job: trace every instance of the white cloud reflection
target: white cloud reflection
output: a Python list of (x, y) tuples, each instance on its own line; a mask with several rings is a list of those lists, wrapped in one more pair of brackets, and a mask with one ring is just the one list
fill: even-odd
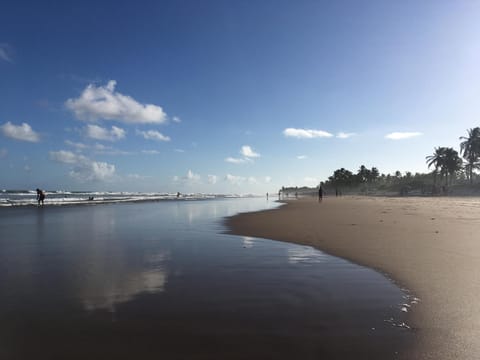
[[(97, 269), (99, 271), (87, 271), (81, 296), (83, 305), (86, 311), (103, 310), (115, 312), (116, 305), (130, 301), (136, 296), (143, 293), (158, 293), (164, 291), (168, 276), (166, 269), (166, 262), (169, 258), (169, 252), (160, 252), (146, 257), (144, 266), (138, 269), (131, 269), (131, 266), (121, 261), (113, 263), (114, 265), (110, 262), (106, 263), (98, 262), (98, 258), (94, 263), (98, 266), (102, 266), (103, 270)], [(106, 266), (109, 271), (104, 271)]]
[(252, 248), (254, 245), (254, 238), (250, 237), (243, 237), (242, 241), (244, 249), (245, 248)]
[(327, 255), (320, 251), (308, 246), (293, 246), (287, 249), (288, 262), (291, 264), (303, 263), (305, 262), (312, 263), (316, 263), (325, 262)]

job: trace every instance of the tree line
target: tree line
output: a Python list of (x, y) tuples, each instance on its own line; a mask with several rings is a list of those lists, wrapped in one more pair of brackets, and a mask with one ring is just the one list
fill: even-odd
[(379, 170), (375, 167), (369, 169), (362, 165), (356, 173), (343, 168), (335, 170), (332, 176), (329, 177), (325, 185), (333, 187), (338, 191), (342, 188), (360, 188), (368, 191), (369, 187), (373, 185), (376, 189), (408, 191), (411, 189), (419, 189), (423, 193), (429, 191), (434, 193), (439, 191), (439, 185), (443, 191), (450, 185), (457, 183), (468, 183), (472, 185), (474, 181), (479, 176), (474, 171), (480, 169), (480, 127), (477, 127), (467, 130), (467, 136), (460, 137), (460, 155), (453, 147), (436, 147), (433, 154), (425, 157), (429, 169), (434, 168), (431, 173), (424, 174), (407, 172), (403, 174), (397, 170), (393, 175), (387, 174), (380, 174)]
[(480, 167), (480, 127), (476, 127), (471, 129), (467, 130), (468, 135), (460, 137), (460, 140), (464, 140), (460, 144), (460, 149), (463, 160), (459, 157), (458, 152), (452, 148), (444, 147), (435, 148), (434, 154), (426, 157), (428, 166), (434, 166), (434, 175), (439, 174), (445, 177), (445, 183), (448, 184), (448, 175), (453, 181), (453, 176), (457, 173), (463, 170), (471, 185), (473, 184), (474, 170), (479, 169)]
[[(448, 187), (454, 184), (472, 185), (480, 179), (480, 176), (474, 171), (480, 169), (480, 126), (467, 130), (467, 136), (460, 137), (460, 154), (453, 147), (435, 147), (432, 155), (426, 156), (426, 163), (431, 172), (427, 173), (396, 172), (392, 174), (380, 173), (377, 167), (368, 168), (362, 164), (356, 172), (343, 168), (335, 170), (328, 180), (320, 184), (325, 188), (333, 190), (338, 194), (345, 192), (356, 192), (365, 193), (381, 191), (401, 192), (399, 194), (407, 194), (414, 191), (424, 194), (448, 193)], [(283, 192), (299, 191), (303, 193), (309, 193), (308, 189), (288, 188), (282, 188)]]

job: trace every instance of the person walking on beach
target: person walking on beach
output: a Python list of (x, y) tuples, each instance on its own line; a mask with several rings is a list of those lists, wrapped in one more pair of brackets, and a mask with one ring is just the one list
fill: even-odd
[(45, 195), (44, 191), (38, 188), (36, 189), (37, 195), (38, 206), (40, 206), (40, 203), (43, 207), (44, 203)]
[(318, 198), (319, 202), (322, 202), (323, 198), (323, 196), (324, 192), (321, 183), (319, 189), (318, 194)]

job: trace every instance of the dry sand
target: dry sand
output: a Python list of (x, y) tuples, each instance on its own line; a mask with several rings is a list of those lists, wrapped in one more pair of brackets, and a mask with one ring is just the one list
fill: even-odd
[(344, 197), (339, 198), (325, 198), (321, 204), (313, 198), (290, 201), (279, 209), (237, 215), (226, 220), (232, 234), (265, 238), (310, 245), (326, 252), (381, 271), (401, 286), (406, 288), (415, 296), (420, 298), (419, 304), (413, 306), (409, 313), (408, 322), (415, 334), (416, 344), (414, 348), (404, 350), (403, 359), (480, 359), (480, 198), (410, 198)]

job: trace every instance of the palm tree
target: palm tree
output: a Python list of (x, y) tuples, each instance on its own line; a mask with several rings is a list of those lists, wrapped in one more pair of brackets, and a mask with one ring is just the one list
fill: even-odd
[(460, 137), (460, 140), (465, 140), (460, 143), (460, 149), (463, 157), (467, 162), (466, 171), (468, 176), (470, 180), (470, 184), (472, 184), (473, 178), (473, 170), (476, 168), (480, 168), (480, 164), (478, 163), (480, 155), (480, 127), (474, 127), (476, 128), (468, 129), (468, 137)]
[(372, 167), (372, 169), (370, 171), (370, 180), (375, 183), (379, 177), (379, 172), (378, 168), (374, 167)]
[(473, 182), (473, 171), (476, 169), (480, 169), (480, 163), (476, 163), (470, 164), (472, 163), (468, 163), (464, 165), (465, 172), (467, 179), (469, 179), (471, 185)]
[[(462, 168), (462, 161), (458, 154), (458, 152), (452, 148), (446, 148), (444, 153), (445, 159), (445, 171), (444, 169), (446, 176), (451, 175), (450, 176), (450, 183), (452, 183), (453, 177), (454, 174)], [(448, 178), (446, 177), (446, 185), (448, 185)]]
[(443, 147), (439, 147), (435, 149), (434, 154), (426, 157), (428, 167), (435, 165), (434, 176), (434, 182), (436, 186), (436, 175), (440, 169), (440, 174), (445, 177), (445, 185), (448, 185), (448, 175), (454, 176), (455, 172), (461, 169), (461, 160), (459, 156), (457, 151), (452, 148)]
[(445, 147), (437, 147), (439, 148), (435, 148), (435, 150), (434, 154), (426, 157), (426, 161), (429, 169), (432, 165), (435, 167), (433, 174), (434, 174), (434, 186), (436, 186), (436, 179), (439, 169), (443, 169), (445, 162)]
[(358, 178), (360, 183), (364, 183), (368, 181), (369, 175), (370, 170), (368, 169), (363, 165), (362, 164), (357, 173)]
[(343, 168), (335, 170), (333, 176), (330, 176), (329, 179), (331, 181), (335, 188), (337, 192), (340, 190), (340, 187), (345, 186), (349, 186), (352, 184), (354, 176), (353, 175), (350, 171), (345, 169), (346, 168)]

